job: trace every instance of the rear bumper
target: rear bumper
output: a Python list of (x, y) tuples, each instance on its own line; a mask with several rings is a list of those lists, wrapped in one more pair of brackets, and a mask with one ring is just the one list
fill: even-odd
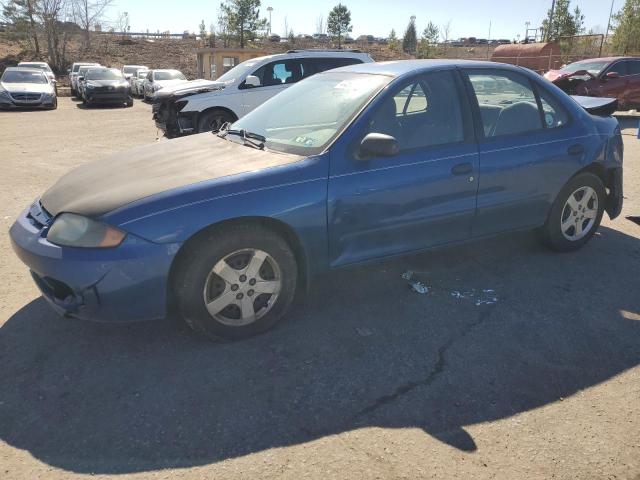
[(129, 234), (119, 247), (107, 249), (88, 249), (61, 247), (46, 241), (46, 229), (41, 228), (28, 215), (25, 209), (10, 229), (12, 247), (22, 262), (28, 266), (36, 284), (47, 301), (60, 314), (86, 320), (115, 323), (162, 318), (166, 315), (167, 295), (167, 281), (171, 263), (178, 248), (177, 244), (155, 244)]

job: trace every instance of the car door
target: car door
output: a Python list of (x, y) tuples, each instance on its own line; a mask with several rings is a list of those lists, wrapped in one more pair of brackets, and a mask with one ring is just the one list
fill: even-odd
[[(596, 87), (597, 96), (612, 98), (617, 98), (620, 103), (624, 103), (627, 90), (628, 80), (627, 63), (624, 61), (618, 61), (613, 63), (602, 72), (595, 81), (597, 82)], [(617, 76), (613, 78), (607, 76), (611, 73), (615, 73)]]
[[(471, 114), (458, 72), (454, 68), (417, 76), (398, 85), (381, 95), (331, 150), (331, 164), (328, 193), (328, 210), (330, 263), (335, 266), (412, 251), (469, 238), (476, 202), (478, 163), (477, 145), (473, 136)], [(400, 151), (393, 157), (360, 157), (359, 144), (368, 133), (381, 133), (397, 138)]]
[(640, 108), (640, 59), (626, 60), (628, 74), (627, 81), (627, 88), (625, 96), (625, 104), (630, 108)]
[(249, 86), (244, 80), (238, 87), (242, 92), (242, 106), (244, 114), (248, 113), (275, 95), (301, 79), (302, 75), (301, 64), (299, 59), (284, 59), (265, 64), (251, 74), (259, 78), (260, 82), (260, 86)]
[(545, 221), (554, 196), (576, 170), (586, 152), (584, 147), (585, 131), (577, 122), (572, 122), (567, 111), (556, 98), (539, 83), (535, 83), (527, 76), (509, 69), (477, 68), (464, 70), (467, 84), (475, 114), (479, 143), (479, 179), (476, 214), (473, 224), (473, 236), (478, 237), (505, 231), (542, 225)]

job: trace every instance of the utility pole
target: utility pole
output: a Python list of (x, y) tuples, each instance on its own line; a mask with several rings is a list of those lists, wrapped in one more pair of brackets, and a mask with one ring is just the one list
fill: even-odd
[(272, 21), (272, 13), (273, 9), (270, 5), (267, 9), (267, 10), (269, 13), (269, 21), (268, 34), (271, 35)]
[(525, 32), (525, 36), (524, 43), (527, 44), (528, 42), (528, 33), (529, 29), (530, 21), (526, 21), (525, 24), (526, 29)]
[(615, 0), (612, 0), (611, 5), (610, 12), (607, 25), (607, 29), (606, 29), (603, 41), (603, 43), (607, 43), (606, 42), (610, 28), (610, 23), (611, 19)]
[(550, 41), (550, 34), (552, 30), (552, 25), (554, 16), (555, 2), (557, 0), (552, 0), (552, 2), (549, 19), (548, 18), (548, 23), (547, 28), (545, 33), (546, 37), (546, 41)]
[(489, 29), (487, 43), (487, 59), (489, 59), (489, 55), (491, 40), (491, 21), (490, 19), (489, 25)]

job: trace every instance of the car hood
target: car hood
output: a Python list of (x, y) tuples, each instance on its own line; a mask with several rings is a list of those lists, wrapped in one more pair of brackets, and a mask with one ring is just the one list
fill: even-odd
[(160, 142), (113, 155), (105, 159), (84, 165), (65, 175), (41, 197), (42, 206), (52, 215), (69, 212), (90, 216), (100, 216), (135, 201), (155, 194), (205, 181), (284, 165), (298, 161), (304, 157), (255, 149), (220, 138), (210, 133), (204, 133), (178, 139)]
[(187, 80), (175, 79), (173, 80), (157, 80), (153, 83), (159, 86), (164, 89), (174, 85), (183, 84), (188, 82)]
[(50, 93), (53, 91), (53, 87), (47, 83), (38, 84), (32, 83), (0, 83), (1, 88), (11, 93), (20, 93), (24, 92), (33, 93)]
[(123, 80), (87, 80), (86, 79), (85, 84), (92, 84), (97, 86), (106, 87), (112, 86), (116, 87), (120, 86), (124, 87), (129, 85), (128, 84), (127, 82)]
[(576, 72), (569, 72), (561, 70), (550, 70), (544, 74), (544, 78), (554, 83), (561, 80), (571, 77), (575, 76), (580, 77), (594, 77), (590, 73), (582, 71), (584, 73)]
[(207, 92), (222, 90), (226, 85), (225, 83), (201, 79), (200, 80), (196, 80), (184, 82), (177, 84), (168, 86), (163, 88), (156, 93), (156, 98), (161, 100), (170, 96), (175, 98)]

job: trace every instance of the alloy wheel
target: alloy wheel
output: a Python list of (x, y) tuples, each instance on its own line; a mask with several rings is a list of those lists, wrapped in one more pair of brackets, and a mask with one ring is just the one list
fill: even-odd
[(570, 241), (576, 241), (581, 239), (590, 233), (595, 224), (598, 213), (598, 196), (595, 190), (588, 186), (583, 186), (572, 193), (568, 198), (563, 208), (561, 219), (561, 230), (564, 237)]
[(256, 249), (244, 249), (233, 252), (217, 262), (207, 277), (203, 293), (205, 305), (210, 315), (222, 324), (236, 327), (250, 324), (258, 320), (268, 313), (277, 301), (282, 285), (282, 277), (280, 268), (274, 258), (264, 251)]

